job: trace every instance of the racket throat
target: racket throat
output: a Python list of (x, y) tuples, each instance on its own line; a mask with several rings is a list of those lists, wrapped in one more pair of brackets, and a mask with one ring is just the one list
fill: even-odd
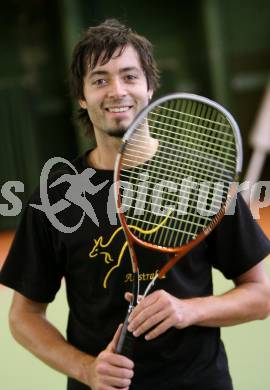
[(130, 304), (130, 305), (132, 308), (138, 304), (139, 291), (140, 287), (139, 274), (139, 272), (133, 272), (133, 278), (132, 295), (132, 300)]
[(147, 296), (150, 291), (151, 291), (154, 286), (155, 283), (159, 276), (159, 274), (156, 274), (154, 278), (152, 280), (148, 285), (144, 293), (143, 297)]

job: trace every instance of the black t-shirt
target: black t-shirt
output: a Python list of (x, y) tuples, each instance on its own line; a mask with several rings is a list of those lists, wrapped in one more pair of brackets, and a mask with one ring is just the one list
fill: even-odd
[[(78, 225), (74, 232), (70, 233), (61, 232), (53, 225), (43, 211), (33, 207), (29, 204), (40, 204), (40, 193), (39, 189), (34, 193), (25, 209), (10, 252), (0, 274), (0, 282), (18, 291), (29, 299), (40, 302), (52, 302), (64, 276), (66, 283), (67, 297), (70, 310), (67, 331), (67, 340), (81, 350), (92, 355), (97, 355), (111, 340), (119, 323), (123, 321), (127, 308), (123, 292), (131, 290), (132, 272), (123, 232), (118, 220), (113, 197), (113, 171), (95, 170), (87, 166), (86, 154), (73, 162), (78, 173), (85, 173), (84, 178), (76, 181), (74, 171), (64, 166), (50, 175), (48, 186), (48, 197), (51, 205), (64, 200), (65, 204), (55, 216), (62, 225), (71, 228)], [(220, 336), (219, 328), (192, 326), (182, 330), (171, 329), (156, 339), (149, 341), (139, 338), (134, 358), (135, 364), (135, 376), (130, 388), (136, 390), (162, 389), (171, 390), (197, 390), (204, 388), (211, 390), (228, 390), (232, 388), (225, 351)], [(233, 279), (249, 269), (262, 260), (270, 251), (269, 242), (251, 215), (242, 198), (238, 197), (236, 211), (233, 216), (225, 216), (219, 226), (202, 242), (169, 271), (165, 278), (156, 284), (156, 289), (163, 289), (180, 298), (202, 297), (213, 294), (211, 267), (219, 269), (228, 278)], [(140, 264), (142, 292), (164, 262), (164, 254), (137, 247)], [(69, 390), (81, 390), (89, 388), (70, 378), (67, 386)], [(73, 202), (67, 195), (71, 181), (77, 190), (77, 200)]]

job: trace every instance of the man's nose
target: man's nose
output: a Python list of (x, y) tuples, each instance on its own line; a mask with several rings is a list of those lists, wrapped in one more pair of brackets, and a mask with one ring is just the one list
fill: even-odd
[(121, 98), (125, 96), (126, 96), (127, 92), (123, 81), (117, 78), (117, 79), (112, 80), (109, 90), (108, 95), (111, 98)]

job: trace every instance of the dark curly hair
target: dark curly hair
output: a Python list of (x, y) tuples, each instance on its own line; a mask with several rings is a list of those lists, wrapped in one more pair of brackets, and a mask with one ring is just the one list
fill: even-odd
[[(83, 81), (88, 69), (94, 69), (99, 61), (103, 65), (109, 62), (116, 50), (120, 47), (119, 57), (127, 45), (133, 46), (137, 53), (143, 70), (146, 77), (148, 88), (154, 91), (159, 87), (159, 71), (153, 56), (153, 48), (151, 43), (144, 37), (138, 34), (115, 19), (109, 19), (97, 26), (88, 28), (81, 39), (76, 45), (73, 52), (72, 61), (70, 71), (70, 88), (72, 96), (77, 100), (84, 99)], [(90, 136), (94, 136), (93, 125), (86, 110), (79, 107), (78, 114), (78, 118), (82, 124), (86, 127), (86, 134)]]

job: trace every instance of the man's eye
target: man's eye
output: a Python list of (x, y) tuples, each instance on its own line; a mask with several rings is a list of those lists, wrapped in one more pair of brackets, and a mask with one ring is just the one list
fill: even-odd
[(127, 76), (126, 74), (126, 78), (129, 80), (134, 80), (138, 78), (137, 76), (132, 74), (128, 74)]
[(93, 84), (98, 86), (102, 86), (106, 84), (106, 80), (104, 79), (98, 79), (94, 81), (93, 80)]

